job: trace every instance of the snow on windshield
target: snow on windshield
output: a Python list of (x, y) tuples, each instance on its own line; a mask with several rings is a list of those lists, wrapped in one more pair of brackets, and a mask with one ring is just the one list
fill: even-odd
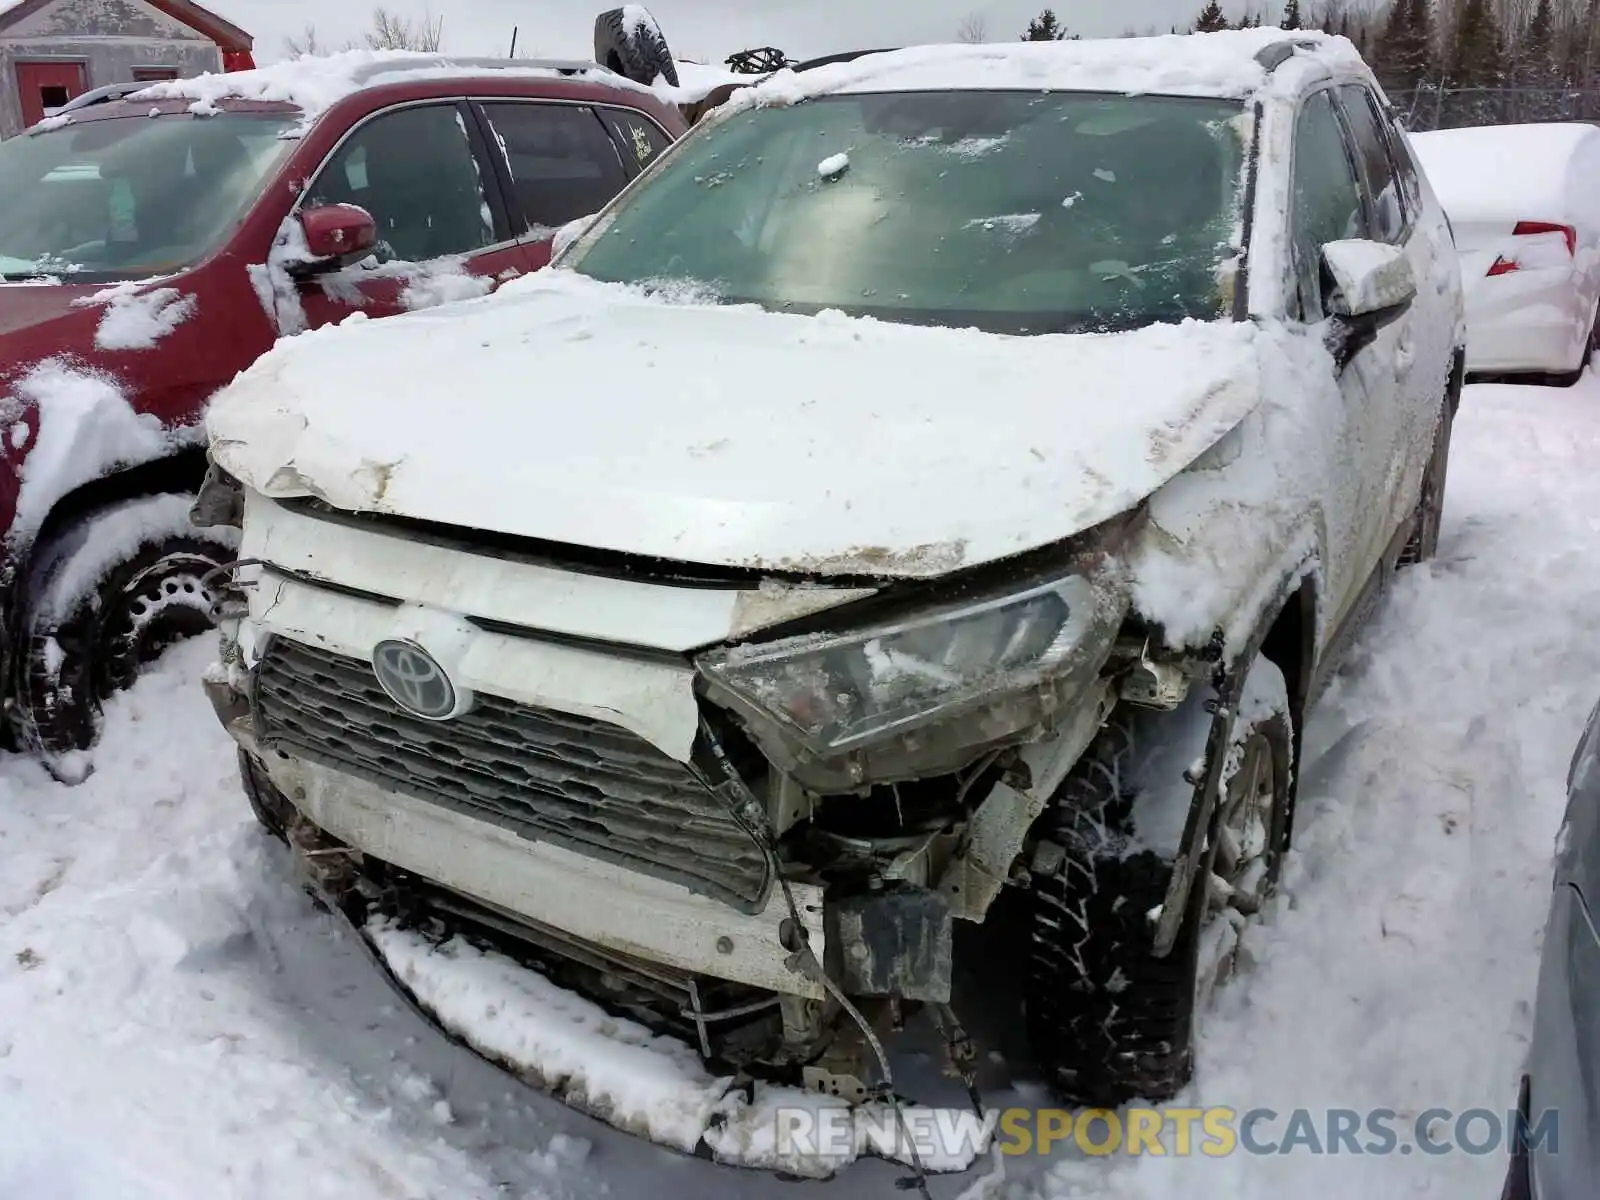
[(682, 147), (645, 186), (631, 191), (613, 211), (609, 230), (581, 246), (566, 264), (595, 279), (633, 284), (693, 284), (727, 300), (804, 313), (825, 308), (913, 323), (968, 325), (1006, 334), (1130, 329), (1154, 322), (1218, 318), (1231, 310), (1232, 261), (1239, 251), (1243, 150), (1251, 124), (1238, 103), (1226, 100), (1016, 92), (893, 93), (828, 96), (809, 104), (741, 113)]

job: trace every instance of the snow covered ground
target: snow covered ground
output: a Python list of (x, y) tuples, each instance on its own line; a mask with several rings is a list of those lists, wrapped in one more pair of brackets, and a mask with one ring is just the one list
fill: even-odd
[[(622, 1136), (525, 1089), (430, 1032), (396, 1002), (358, 951), (296, 892), (285, 853), (255, 829), (235, 782), (233, 756), (196, 683), (212, 647), (191, 643), (115, 704), (94, 776), (66, 790), (25, 759), (0, 760), (0, 1197), (34, 1200), (216, 1200), (221, 1197), (478, 1198), (790, 1196), (793, 1186), (671, 1154)], [(1251, 977), (1222, 989), (1202, 1040), (1192, 1103), (1275, 1108), (1503, 1109), (1515, 1098), (1567, 759), (1600, 683), (1600, 378), (1572, 390), (1472, 387), (1458, 421), (1440, 560), (1406, 577), (1314, 720), (1286, 894), (1257, 938)], [(997, 1195), (1030, 1200), (1099, 1196), (1136, 1200), (1225, 1195), (1237, 1200), (1496, 1196), (1504, 1159), (1472, 1156), (1256, 1157), (1239, 1152), (1228, 1158), (1008, 1159)], [(808, 1195), (892, 1197), (897, 1169), (865, 1162)], [(937, 1180), (936, 1195), (956, 1196), (971, 1180)]]

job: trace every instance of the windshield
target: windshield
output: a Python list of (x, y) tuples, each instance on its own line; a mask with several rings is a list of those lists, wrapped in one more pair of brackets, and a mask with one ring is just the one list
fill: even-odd
[(295, 145), (278, 136), (298, 122), (298, 114), (238, 114), (150, 117), (143, 116), (89, 121), (0, 142), (0, 273), (7, 281), (53, 275), (89, 282), (167, 273), (189, 265), (214, 249), (248, 210), (267, 175)]
[(705, 291), (726, 302), (753, 302), (773, 309), (806, 312), (829, 308), (901, 322), (969, 326), (1012, 333), (1129, 329), (1160, 321), (1226, 316), (1230, 305), (1240, 194), (1244, 110), (1238, 102), (1153, 96), (969, 91), (835, 96), (738, 114), (691, 138), (619, 206), (604, 233), (570, 262), (577, 271), (601, 280)]

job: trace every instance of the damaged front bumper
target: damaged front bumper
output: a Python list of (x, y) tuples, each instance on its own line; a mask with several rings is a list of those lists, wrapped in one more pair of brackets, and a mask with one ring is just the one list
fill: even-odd
[[(1117, 689), (1104, 670), (1126, 605), (1082, 578), (1012, 587), (995, 600), (946, 604), (935, 619), (1046, 665), (1003, 688), (950, 688), (932, 704), (922, 683), (841, 705), (842, 686), (866, 669), (898, 679), (949, 638), (934, 620), (883, 620), (855, 633), (811, 632), (744, 652), (694, 648), (734, 640), (764, 606), (770, 621), (827, 610), (838, 597), (680, 587), (579, 573), (275, 504), (252, 494), (245, 504), (244, 570), (223, 619), (223, 667), (206, 681), (218, 714), (282, 807), (299, 856), (341, 908), (473, 934), (608, 1008), (687, 1041), (713, 1069), (795, 1083), (855, 1102), (869, 1098), (877, 1042), (919, 1004), (949, 1014), (955, 920), (981, 921), (1006, 884), (1026, 877), (1033, 823), (1108, 715)], [(396, 643), (416, 649), (449, 680), (452, 702), (442, 718), (407, 710), (375, 672), (375, 646)]]

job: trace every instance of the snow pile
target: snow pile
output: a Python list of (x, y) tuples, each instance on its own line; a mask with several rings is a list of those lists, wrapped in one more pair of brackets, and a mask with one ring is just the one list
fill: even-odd
[[(867, 1105), (848, 1117), (848, 1146), (820, 1138), (815, 1152), (783, 1137), (785, 1118), (849, 1107), (843, 1100), (784, 1087), (759, 1087), (753, 1104), (731, 1087), (732, 1078), (710, 1076), (695, 1051), (677, 1040), (653, 1034), (633, 1021), (613, 1017), (593, 1003), (494, 952), (479, 949), (457, 936), (439, 946), (384, 919), (372, 921), (366, 932), (393, 972), (443, 1027), (527, 1081), (619, 1129), (689, 1153), (704, 1141), (721, 1162), (823, 1177), (872, 1152), (909, 1162), (904, 1136), (892, 1110)], [(923, 1164), (931, 1171), (961, 1171), (987, 1149), (988, 1137), (972, 1137), (965, 1153), (958, 1148)], [(910, 1107), (910, 1127), (928, 1126), (937, 1113), (949, 1128), (961, 1128), (960, 1114)]]
[(101, 350), (134, 350), (153, 349), (161, 340), (194, 315), (198, 306), (198, 296), (181, 294), (176, 288), (149, 288), (148, 280), (122, 284), (98, 293), (79, 304), (106, 304), (106, 310), (97, 329), (95, 344)]
[(1583, 123), (1552, 123), (1459, 129), (1408, 134), (1408, 140), (1438, 198), (1454, 223), (1531, 220), (1576, 223), (1587, 230), (1590, 239), (1600, 238), (1600, 127)]
[(647, 8), (636, 4), (622, 5), (621, 16), (623, 26), (635, 39), (654, 38), (658, 43), (666, 44), (661, 29)]
[[(1286, 34), (1275, 27), (1212, 33), (1038, 43), (1027, 42), (922, 47), (872, 55), (799, 73), (786, 69), (728, 100), (729, 111), (757, 105), (796, 103), (821, 94), (963, 89), (1073, 90), (1246, 98), (1262, 86), (1268, 74), (1254, 56), (1265, 47), (1284, 40)], [(1295, 36), (1316, 44), (1308, 55), (1328, 64), (1360, 65), (1360, 54), (1347, 38), (1299, 30)]]
[(828, 157), (819, 162), (816, 169), (817, 175), (823, 179), (832, 179), (842, 175), (848, 168), (850, 164), (848, 153), (839, 153)]
[[(850, 318), (836, 312), (810, 317), (728, 305), (671, 302), (562, 271), (531, 274), (485, 299), (284, 341), (217, 395), (207, 419), (220, 462), (249, 485), (276, 496), (316, 493), (339, 508), (376, 511), (663, 558), (822, 574), (925, 575), (1047, 544), (1121, 512), (1173, 477), (1257, 405), (1256, 326), (1192, 321), (1118, 334), (1014, 337)], [(529, 409), (520, 381), (537, 378), (552, 394), (585, 396), (584, 404)], [(440, 396), (459, 397), (460, 419), (440, 424)], [(384, 421), (371, 420), (372, 396), (383, 396)], [(619, 378), (629, 386), (597, 387), (595, 381)], [(749, 378), (764, 380), (753, 402)]]
[(666, 103), (687, 106), (699, 103), (719, 89), (728, 86), (747, 88), (760, 81), (763, 76), (735, 73), (722, 67), (675, 60), (681, 86), (673, 88), (659, 80), (651, 90)]
[(60, 358), (51, 358), (40, 363), (12, 386), (13, 399), (33, 409), (35, 432), (32, 445), (23, 464), (15, 516), (6, 538), (15, 545), (29, 542), (57, 500), (69, 492), (119, 466), (131, 466), (165, 456), (174, 443), (157, 416), (136, 412), (114, 379)]
[(634, 1022), (613, 1018), (588, 1001), (497, 954), (482, 951), (457, 938), (437, 948), (417, 934), (380, 921), (369, 926), (368, 935), (396, 975), (441, 1024), (542, 1089), (558, 1093), (569, 1104), (641, 1137), (691, 1152), (712, 1119), (731, 1080), (709, 1077), (695, 1052), (673, 1039), (656, 1036)]
[(397, 300), (402, 308), (413, 311), (485, 296), (494, 290), (496, 281), (493, 277), (472, 274), (467, 268), (467, 260), (460, 256), (451, 256), (419, 263), (401, 261), (379, 264), (374, 259), (345, 269), (315, 276), (315, 284), (330, 300), (358, 309), (371, 302), (362, 285), (391, 280), (400, 285)]
[(412, 264), (409, 272), (405, 274), (406, 284), (400, 296), (401, 307), (413, 311), (485, 296), (494, 290), (495, 282), (491, 277), (471, 274), (466, 268), (464, 259), (446, 258), (423, 264)]

